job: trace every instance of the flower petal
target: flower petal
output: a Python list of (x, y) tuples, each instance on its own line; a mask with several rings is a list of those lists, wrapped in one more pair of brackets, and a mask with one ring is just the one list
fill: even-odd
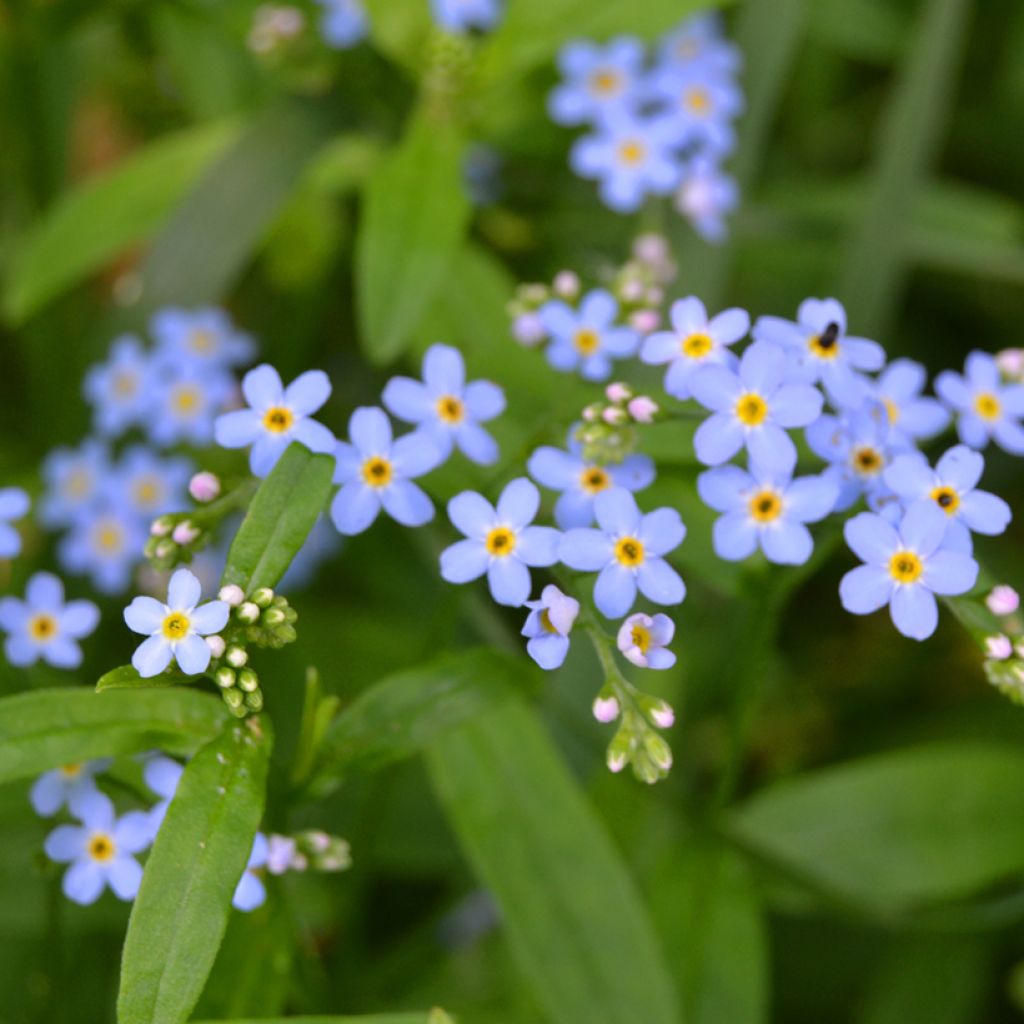
[(877, 565), (887, 565), (890, 558), (899, 548), (901, 544), (900, 537), (895, 528), (880, 516), (873, 513), (860, 513), (847, 521), (844, 527), (844, 536), (849, 547), (865, 563)]
[(648, 554), (662, 556), (673, 550), (682, 543), (686, 535), (686, 529), (677, 510), (667, 507), (657, 509), (643, 516), (637, 536), (643, 543)]
[(385, 413), (379, 407), (359, 407), (353, 413), (349, 422), (349, 439), (358, 450), (363, 458), (374, 456), (388, 456), (392, 443), (392, 434), (391, 425)]
[(926, 639), (934, 633), (938, 622), (938, 610), (935, 598), (931, 592), (922, 585), (899, 586), (893, 595), (890, 607), (891, 618), (898, 631), (909, 638), (920, 640)]
[(967, 554), (949, 550), (940, 550), (935, 552), (926, 560), (921, 581), (924, 586), (935, 593), (943, 595), (956, 595), (963, 594), (972, 589), (977, 580), (979, 569), (977, 562)]
[(242, 383), (243, 394), (249, 406), (259, 413), (265, 412), (269, 407), (282, 404), (283, 395), (283, 387), (281, 379), (276, 370), (268, 364), (262, 364), (247, 373), (244, 377)]
[(521, 529), (533, 521), (537, 514), (540, 502), (540, 494), (535, 484), (526, 478), (516, 478), (506, 485), (497, 503), (497, 519), (515, 529)]
[(500, 453), (498, 445), (490, 433), (476, 423), (470, 422), (464, 422), (454, 435), (458, 447), (463, 454), (472, 461), (480, 465), (491, 465), (498, 461)]
[(62, 883), (62, 890), (69, 899), (80, 905), (90, 905), (98, 899), (104, 888), (106, 875), (100, 865), (91, 860), (82, 859), (74, 862), (64, 875)]
[(840, 583), (840, 597), (843, 608), (849, 612), (860, 615), (869, 614), (881, 608), (891, 599), (895, 583), (888, 571), (874, 565), (862, 565), (846, 573)]
[(65, 824), (59, 826), (48, 834), (44, 843), (44, 850), (48, 858), (59, 863), (67, 863), (77, 858), (84, 852), (88, 837), (88, 830), (82, 826)]
[(420, 423), (436, 416), (435, 401), (421, 382), (405, 376), (397, 376), (389, 380), (384, 389), (382, 397), (383, 404), (394, 417), (409, 423)]
[(467, 412), (474, 420), (486, 422), (502, 414), (506, 407), (506, 399), (503, 389), (493, 382), (480, 380), (472, 382), (465, 387), (464, 401)]
[(559, 558), (562, 563), (578, 571), (598, 571), (612, 559), (612, 543), (606, 534), (601, 530), (586, 528), (570, 529), (563, 535), (559, 545)]
[(524, 563), (512, 557), (492, 559), (487, 571), (487, 575), (490, 592), (497, 603), (513, 607), (522, 606), (529, 597), (531, 582), (529, 571)]
[(37, 572), (29, 579), (25, 593), (25, 599), (29, 606), (38, 611), (58, 612), (64, 603), (64, 587), (62, 581), (54, 574), (47, 572)]
[(408, 480), (397, 480), (381, 492), (381, 501), (386, 512), (395, 520), (401, 524), (410, 527), (421, 526), (434, 518), (434, 505), (425, 492), (417, 485)]
[(158, 675), (166, 669), (172, 660), (172, 652), (170, 644), (162, 635), (158, 634), (149, 637), (137, 648), (132, 657), (132, 664), (143, 678), (149, 678)]
[(899, 532), (903, 542), (913, 551), (923, 556), (929, 555), (939, 547), (946, 533), (947, 518), (944, 512), (934, 503), (922, 502), (915, 502), (908, 509), (900, 523)]
[(165, 605), (149, 596), (137, 596), (124, 611), (124, 619), (130, 630), (143, 635), (151, 635), (159, 631), (167, 614)]
[(515, 556), (530, 567), (547, 567), (555, 564), (558, 560), (560, 543), (562, 534), (554, 528), (541, 526), (531, 526), (523, 529), (517, 537)]
[(641, 528), (641, 515), (635, 499), (630, 491), (619, 487), (615, 487), (597, 494), (594, 505), (596, 519), (602, 530), (613, 535), (638, 535)]
[(214, 439), (219, 446), (232, 449), (246, 447), (253, 443), (264, 431), (262, 415), (252, 409), (244, 409), (229, 412), (217, 417), (214, 423)]
[(292, 409), (297, 415), (305, 417), (314, 413), (324, 405), (330, 396), (332, 388), (327, 374), (319, 370), (311, 370), (303, 373), (286, 388), (284, 394), (284, 404)]
[(215, 600), (200, 605), (194, 609), (190, 616), (190, 626), (198, 635), (205, 636), (219, 633), (227, 624), (230, 614), (230, 607), (225, 601)]
[(961, 519), (974, 532), (990, 535), (1002, 534), (1011, 520), (1012, 515), (1009, 505), (1001, 498), (986, 491), (973, 491), (962, 496), (958, 512)]
[(297, 423), (292, 432), (291, 439), (302, 444), (311, 451), (318, 454), (333, 454), (336, 446), (336, 440), (332, 432), (324, 425), (313, 419), (305, 418)]
[(391, 453), (391, 459), (397, 474), (402, 477), (411, 479), (424, 475), (438, 466), (443, 457), (443, 453), (431, 435), (424, 431), (415, 431), (394, 441)]
[(425, 354), (423, 362), (423, 379), (432, 396), (439, 397), (445, 395), (462, 396), (465, 379), (464, 359), (458, 349), (442, 344), (435, 344), (430, 347)]
[(497, 514), (492, 505), (477, 492), (465, 491), (455, 496), (449, 501), (447, 510), (450, 520), (455, 527), (466, 536), (475, 539), (482, 539), (496, 522)]
[(528, 460), (527, 469), (531, 476), (543, 486), (556, 490), (563, 491), (576, 485), (584, 468), (583, 459), (557, 448), (545, 446), (535, 450)]
[(344, 485), (334, 497), (330, 510), (331, 518), (337, 530), (343, 535), (350, 536), (363, 532), (374, 522), (381, 508), (381, 500), (377, 491), (359, 482), (351, 482)]
[(126, 902), (133, 900), (137, 893), (143, 874), (143, 869), (132, 856), (117, 856), (109, 865), (107, 871), (107, 880), (112, 890), (119, 899)]
[(453, 584), (462, 584), (478, 578), (484, 574), (487, 569), (490, 557), (483, 543), (475, 539), (466, 539), (455, 543), (444, 550), (440, 557), (440, 569), (442, 578)]
[(641, 593), (651, 601), (661, 605), (674, 605), (683, 601), (686, 591), (683, 581), (677, 572), (663, 559), (659, 557), (646, 558), (637, 571), (636, 577)]
[(636, 598), (637, 583), (635, 573), (616, 563), (606, 565), (600, 572), (594, 588), (594, 600), (597, 607), (607, 618), (614, 619), (620, 618), (629, 612)]
[(202, 638), (192, 633), (176, 643), (173, 649), (174, 657), (182, 671), (188, 675), (196, 675), (205, 671), (209, 664), (212, 656), (211, 649)]
[(772, 527), (761, 532), (760, 539), (762, 548), (767, 558), (776, 564), (793, 565), (802, 565), (809, 559), (813, 551), (813, 540), (809, 531), (802, 523), (782, 519)]

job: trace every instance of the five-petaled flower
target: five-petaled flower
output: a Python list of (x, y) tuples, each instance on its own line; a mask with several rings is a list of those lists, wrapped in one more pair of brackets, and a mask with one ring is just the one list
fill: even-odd
[(640, 341), (637, 333), (630, 328), (615, 325), (619, 305), (610, 293), (602, 289), (590, 291), (583, 299), (577, 311), (561, 300), (549, 301), (540, 310), (541, 320), (551, 339), (546, 351), (547, 359), (553, 367), (561, 371), (570, 371), (579, 368), (582, 376), (589, 380), (605, 380), (611, 374), (612, 358), (622, 358), (634, 354)]
[(932, 437), (944, 430), (950, 420), (949, 411), (936, 399), (922, 395), (928, 376), (923, 365), (908, 359), (897, 359), (888, 364), (870, 388), (870, 397), (884, 405), (890, 428), (890, 437), (893, 443), (899, 445), (910, 445), (919, 440)]
[(31, 665), (40, 659), (57, 668), (72, 669), (81, 664), (82, 654), (78, 641), (91, 634), (97, 626), (100, 616), (98, 607), (89, 600), (65, 601), (63, 581), (51, 573), (38, 572), (28, 580), (24, 600), (8, 596), (0, 601), (0, 627), (8, 634), (5, 644), (5, 654), (10, 664), (21, 667)]
[(132, 336), (122, 336), (113, 341), (107, 361), (92, 367), (86, 373), (83, 384), (84, 397), (93, 407), (93, 421), (98, 433), (117, 437), (131, 427), (144, 422), (151, 400), (151, 387), (154, 380), (152, 359), (145, 351), (139, 339)]
[(556, 87), (549, 96), (548, 107), (553, 121), (565, 125), (578, 125), (604, 118), (612, 110), (631, 110), (637, 105), (639, 86), (643, 77), (644, 47), (635, 37), (618, 37), (602, 47), (587, 41), (572, 41), (559, 52), (558, 63), (565, 80)]
[(957, 428), (961, 440), (972, 448), (983, 449), (991, 440), (1011, 454), (1024, 455), (1024, 425), (1020, 422), (1024, 414), (1024, 384), (1003, 384), (998, 365), (994, 357), (981, 351), (974, 351), (967, 356), (964, 375), (946, 370), (937, 377), (935, 387), (940, 398), (958, 414)]
[(617, 634), (617, 645), (622, 654), (632, 663), (640, 667), (658, 670), (670, 668), (676, 663), (676, 655), (666, 648), (674, 637), (675, 624), (670, 617), (662, 613), (651, 616), (644, 613), (635, 613), (625, 619)]
[(108, 758), (91, 761), (67, 763), (38, 777), (30, 790), (29, 797), (33, 809), (42, 817), (51, 817), (66, 804), (73, 813), (82, 806), (82, 801), (98, 791), (95, 776), (109, 767), (111, 762)]
[(557, 586), (550, 584), (543, 589), (540, 600), (525, 602), (530, 611), (522, 630), (522, 635), (528, 638), (527, 652), (540, 667), (546, 670), (554, 669), (562, 665), (569, 650), (569, 634), (579, 612), (579, 602), (563, 593)]

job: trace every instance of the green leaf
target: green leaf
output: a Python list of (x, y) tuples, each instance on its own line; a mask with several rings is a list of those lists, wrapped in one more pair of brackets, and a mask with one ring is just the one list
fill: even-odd
[(356, 249), (356, 286), (362, 345), (368, 357), (381, 365), (400, 356), (441, 285), (456, 287), (449, 274), (450, 265), (464, 238), (471, 210), (462, 182), (463, 141), (454, 125), (431, 118), (422, 111), (415, 115), (400, 146), (383, 163), (367, 185)]
[(368, 772), (419, 753), (446, 733), (515, 691), (523, 673), (523, 662), (488, 650), (472, 650), (445, 657), (423, 668), (402, 672), (384, 679), (361, 694), (349, 708), (335, 719), (324, 735), (310, 787), (319, 797), (335, 789), (346, 775), (356, 772)]
[(194, 1024), (434, 1024), (437, 1019), (433, 1013), (424, 1012), (375, 1015), (345, 1016), (304, 1016), (281, 1018), (253, 1018), (199, 1022)]
[(937, 744), (879, 755), (782, 782), (758, 794), (731, 815), (729, 833), (754, 854), (828, 893), (884, 914), (931, 902), (961, 899), (1024, 872), (1024, 792), (1017, 782), (1024, 772), (1024, 751), (993, 744), (957, 742)]
[(227, 924), (233, 893), (246, 865), (263, 812), (269, 756), (272, 743), (267, 719), (251, 718), (242, 723), (230, 723), (188, 762), (146, 863), (143, 879), (132, 909), (123, 952), (117, 1024), (179, 1024), (187, 1020), (210, 971)]
[(161, 689), (200, 681), (201, 677), (189, 677), (179, 673), (165, 673), (143, 679), (132, 665), (126, 665), (110, 671), (103, 675), (97, 683), (95, 692), (100, 693), (112, 690), (128, 690)]
[(335, 462), (332, 456), (313, 453), (297, 442), (293, 442), (260, 486), (231, 545), (223, 578), (223, 584), (237, 584), (248, 594), (261, 587), (273, 587), (281, 578), (302, 546), (324, 508), (330, 493)]
[(214, 696), (182, 689), (97, 694), (82, 688), (60, 688), (24, 693), (0, 699), (0, 783), (32, 776), (62, 765), (108, 756), (134, 754), (157, 748), (176, 753), (190, 753), (217, 734), (228, 716), (223, 704)]
[(513, 955), (549, 1019), (555, 1022), (614, 1022), (618, 1024), (679, 1024), (680, 1012), (664, 959), (633, 881), (602, 825), (596, 820), (533, 712), (518, 701), (509, 701), (440, 738), (429, 750), (428, 761), (437, 794), (471, 864), (500, 907), (504, 931)]
[(64, 195), (30, 232), (10, 274), (3, 301), (6, 314), (15, 324), (26, 320), (53, 299), (102, 268), (131, 245), (157, 229), (201, 171), (217, 158), (237, 134), (237, 125), (221, 123), (196, 128), (163, 138), (121, 163), (103, 176), (91, 179)]

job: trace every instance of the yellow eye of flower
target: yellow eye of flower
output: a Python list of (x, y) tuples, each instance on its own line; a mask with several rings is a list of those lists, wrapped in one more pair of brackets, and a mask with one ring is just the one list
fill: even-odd
[(610, 96), (619, 92), (622, 84), (621, 76), (617, 72), (609, 70), (595, 72), (590, 78), (590, 88), (593, 93), (603, 96)]
[(681, 347), (683, 354), (690, 358), (698, 359), (705, 356), (713, 349), (714, 345), (713, 341), (707, 334), (701, 333), (693, 333), (686, 337), (682, 342)]
[(766, 419), (768, 412), (768, 405), (761, 396), (753, 393), (748, 393), (741, 396), (737, 402), (735, 408), (736, 415), (741, 422), (748, 426), (758, 426)]
[(116, 374), (113, 381), (113, 389), (116, 395), (123, 397), (128, 397), (136, 393), (138, 382), (137, 375), (129, 371), (121, 371)]
[(64, 484), (64, 489), (69, 496), (76, 498), (84, 496), (88, 491), (91, 485), (91, 476), (85, 469), (78, 469), (69, 474)]
[(598, 466), (590, 466), (583, 471), (580, 478), (580, 482), (583, 490), (590, 494), (596, 494), (606, 489), (610, 486), (610, 478), (607, 472), (602, 468)]
[(635, 568), (644, 562), (645, 553), (643, 544), (637, 539), (632, 537), (622, 537), (615, 545), (614, 554), (619, 563), (630, 568)]
[(83, 767), (81, 763), (69, 763), (60, 767), (60, 771), (62, 775), (69, 779), (77, 777), (81, 772)]
[(876, 476), (884, 468), (884, 458), (878, 450), (869, 446), (862, 446), (855, 449), (851, 455), (851, 463), (855, 471), (862, 476)]
[(456, 424), (460, 422), (464, 419), (465, 412), (463, 402), (455, 396), (450, 395), (446, 395), (437, 400), (436, 407), (439, 418), (444, 422), (451, 424)]
[(488, 553), (494, 557), (505, 557), (511, 554), (516, 545), (516, 537), (512, 530), (504, 526), (498, 526), (489, 531), (485, 540), (485, 545)]
[(183, 638), (188, 634), (190, 627), (190, 620), (186, 615), (180, 612), (173, 612), (166, 616), (162, 624), (162, 632), (165, 638), (171, 641), (176, 641)]
[(391, 462), (381, 457), (375, 457), (368, 458), (363, 464), (362, 469), (363, 478), (367, 485), (374, 488), (384, 488), (393, 480), (393, 468)]
[(706, 89), (699, 87), (692, 87), (687, 90), (684, 96), (684, 102), (687, 108), (694, 114), (703, 116), (709, 112), (712, 105), (710, 95)]
[(960, 496), (953, 488), (946, 486), (939, 486), (932, 490), (930, 496), (948, 516), (952, 516), (956, 514), (960, 503)]
[(99, 862), (107, 862), (114, 857), (116, 850), (113, 838), (105, 833), (97, 832), (90, 837), (87, 848), (88, 856), (93, 860)]
[(214, 349), (216, 343), (214, 334), (202, 328), (194, 329), (190, 334), (188, 342), (189, 346), (194, 352), (203, 354), (208, 353)]
[(764, 490), (756, 494), (750, 499), (748, 507), (752, 518), (761, 523), (767, 523), (776, 519), (781, 515), (783, 507), (780, 496), (776, 492), (769, 490)]
[(634, 624), (631, 628), (631, 643), (638, 648), (642, 654), (646, 654), (651, 644), (651, 636), (650, 631), (640, 624)]
[(917, 555), (909, 551), (899, 551), (891, 557), (889, 568), (890, 574), (898, 583), (907, 584), (915, 582), (921, 575), (923, 571), (923, 564)]
[(276, 406), (268, 409), (263, 417), (263, 425), (269, 431), (275, 433), (285, 433), (294, 425), (294, 413), (286, 406)]
[(200, 405), (200, 397), (197, 389), (190, 386), (182, 386), (175, 389), (172, 400), (174, 409), (183, 416), (190, 416), (196, 413)]
[(52, 639), (56, 634), (58, 630), (57, 622), (52, 615), (41, 613), (32, 617), (29, 622), (29, 632), (33, 640), (39, 643), (44, 643)]
[(634, 166), (640, 163), (645, 159), (647, 150), (645, 145), (641, 142), (637, 140), (629, 140), (620, 144), (618, 148), (618, 155), (621, 162), (629, 166)]
[(900, 409), (892, 399), (886, 398), (882, 400), (887, 412), (888, 421), (891, 425), (895, 424), (900, 418)]
[(550, 617), (549, 610), (545, 608), (541, 612), (539, 617), (542, 628), (548, 633), (557, 634), (559, 632), (556, 627), (552, 624)]
[(974, 404), (975, 412), (983, 419), (991, 421), (999, 418), (1002, 410), (1001, 403), (997, 396), (989, 392), (984, 392), (979, 394), (975, 397)]
[(151, 477), (147, 477), (136, 482), (134, 489), (136, 501), (141, 505), (150, 505), (155, 503), (159, 498), (161, 494), (161, 489), (157, 480)]
[(586, 356), (594, 354), (600, 348), (600, 337), (597, 332), (587, 328), (583, 328), (576, 332), (573, 339), (576, 350), (582, 355)]
[(837, 323), (831, 321), (822, 333), (814, 335), (808, 340), (808, 346), (812, 353), (820, 359), (832, 360), (838, 357), (840, 349), (839, 338), (839, 327)]
[(98, 528), (94, 536), (95, 546), (101, 553), (115, 553), (121, 550), (123, 543), (123, 538), (121, 530), (116, 524), (106, 523)]

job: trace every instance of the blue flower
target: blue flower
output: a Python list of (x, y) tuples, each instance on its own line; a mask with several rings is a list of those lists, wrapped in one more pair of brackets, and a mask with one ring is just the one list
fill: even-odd
[(958, 445), (946, 451), (932, 471), (923, 455), (910, 453), (896, 457), (885, 471), (885, 482), (904, 502), (934, 504), (944, 512), (947, 518), (947, 530), (943, 546), (969, 554), (973, 551), (971, 531), (991, 536), (1003, 533), (1011, 520), (1011, 509), (1004, 500), (991, 493), (975, 489), (984, 469), (984, 457), (966, 445)]
[(330, 381), (324, 372), (316, 370), (304, 372), (285, 389), (277, 371), (267, 363), (248, 372), (243, 379), (242, 390), (249, 408), (226, 413), (218, 417), (214, 426), (215, 440), (224, 448), (240, 448), (250, 446), (250, 467), (254, 475), (261, 478), (269, 473), (290, 443), (297, 441), (316, 453), (332, 453), (336, 443), (332, 432), (310, 417), (325, 404), (331, 392)]
[(361, 42), (368, 34), (368, 20), (362, 0), (316, 0), (323, 9), (320, 25), (321, 34), (328, 45), (337, 49), (349, 49)]
[(351, 416), (349, 426), (350, 443), (338, 442), (336, 450), (337, 461), (334, 482), (342, 485), (331, 506), (330, 514), (338, 532), (352, 536), (364, 531), (374, 522), (382, 507), (395, 520), (405, 526), (417, 527), (433, 519), (434, 508), (430, 498), (412, 480), (434, 469), (442, 459), (434, 440), (418, 431), (393, 441), (391, 424), (383, 410), (375, 407), (360, 407)]
[(180, 443), (190, 443), (199, 447), (207, 446), (214, 438), (214, 419), (234, 393), (236, 385), (229, 373), (215, 366), (206, 366), (197, 362), (188, 362), (160, 377), (160, 382), (153, 395), (146, 427), (150, 439), (160, 447), (168, 447)]
[(152, 399), (151, 390), (153, 375), (152, 361), (139, 340), (132, 336), (123, 336), (113, 342), (106, 362), (92, 367), (87, 371), (83, 385), (84, 396), (93, 407), (93, 420), (95, 428), (100, 434), (115, 437), (145, 420), (148, 407)]
[(188, 483), (194, 470), (190, 461), (183, 458), (163, 458), (144, 446), (139, 445), (128, 448), (114, 471), (117, 492), (122, 496), (122, 507), (129, 509), (148, 522), (165, 513), (184, 507)]
[(540, 600), (524, 602), (530, 611), (522, 630), (522, 635), (528, 638), (527, 651), (531, 658), (543, 669), (550, 670), (561, 667), (570, 647), (569, 634), (579, 612), (579, 602), (563, 593), (557, 586), (550, 584), (543, 589)]
[(739, 201), (739, 190), (734, 178), (721, 170), (717, 157), (699, 153), (683, 164), (681, 181), (675, 193), (674, 204), (679, 213), (686, 217), (700, 236), (715, 245), (723, 242), (727, 235), (725, 217), (735, 209)]
[(250, 362), (255, 354), (255, 345), (250, 337), (236, 330), (226, 312), (218, 308), (208, 307), (194, 310), (167, 308), (156, 313), (150, 323), (150, 330), (156, 342), (155, 358), (173, 372), (185, 364), (196, 363), (208, 369), (240, 366)]
[(559, 532), (551, 527), (530, 526), (539, 511), (540, 495), (535, 485), (525, 478), (517, 478), (506, 485), (495, 508), (477, 492), (465, 491), (456, 496), (447, 504), (450, 521), (467, 539), (456, 542), (441, 553), (441, 575), (446, 581), (457, 584), (466, 583), (486, 574), (491, 594), (499, 604), (518, 607), (527, 601), (532, 586), (528, 567), (552, 566), (558, 559)]
[(702, 366), (720, 363), (731, 366), (736, 359), (728, 348), (747, 334), (750, 326), (750, 318), (746, 311), (736, 308), (726, 310), (709, 320), (704, 304), (694, 296), (674, 302), (669, 313), (673, 330), (656, 332), (645, 339), (640, 350), (640, 361), (653, 365), (669, 364), (664, 381), (664, 388), (667, 393), (681, 400), (691, 398), (690, 377)]
[(201, 586), (199, 580), (188, 569), (180, 568), (170, 578), (167, 604), (146, 596), (136, 597), (124, 611), (125, 622), (132, 631), (148, 637), (133, 654), (132, 663), (143, 679), (164, 673), (173, 659), (187, 676), (205, 672), (211, 659), (211, 651), (203, 637), (219, 633), (227, 624), (230, 612), (229, 604), (219, 600), (201, 603)]
[(253, 846), (245, 869), (233, 895), (232, 904), (235, 908), (244, 912), (249, 912), (261, 906), (266, 901), (266, 892), (264, 884), (256, 872), (267, 864), (268, 844), (265, 834), (257, 832), (254, 838)]
[(62, 887), (64, 894), (75, 903), (86, 905), (94, 903), (108, 885), (119, 899), (130, 902), (136, 894), (143, 874), (142, 868), (133, 855), (144, 851), (152, 843), (148, 815), (140, 811), (129, 812), (119, 818), (115, 817), (114, 806), (108, 797), (97, 791), (76, 809), (81, 825), (60, 825), (46, 837), (44, 848), (47, 856), (53, 861), (71, 864), (63, 878)]
[(676, 510), (664, 507), (642, 516), (631, 493), (621, 488), (614, 488), (598, 495), (594, 507), (599, 529), (576, 528), (565, 532), (560, 545), (559, 558), (564, 564), (576, 570), (599, 573), (594, 590), (595, 605), (607, 618), (619, 618), (628, 612), (636, 599), (637, 589), (652, 602), (663, 605), (679, 604), (685, 597), (685, 587), (681, 578), (663, 557), (683, 541), (686, 530)]
[(956, 595), (966, 593), (974, 586), (978, 573), (978, 565), (969, 555), (943, 547), (948, 519), (935, 504), (917, 503), (908, 510), (897, 527), (874, 513), (861, 513), (846, 522), (844, 532), (849, 547), (865, 564), (848, 572), (841, 581), (840, 594), (843, 607), (852, 614), (869, 614), (888, 604), (892, 621), (901, 634), (921, 641), (932, 635), (937, 626), (938, 610), (934, 595)]
[(447, 31), (458, 34), (474, 29), (485, 31), (495, 27), (501, 12), (498, 0), (430, 0), (432, 13), (435, 21), (439, 26)]
[(541, 485), (562, 492), (555, 505), (554, 513), (556, 522), (563, 530), (592, 525), (594, 517), (593, 505), (597, 495), (612, 487), (621, 487), (633, 492), (642, 490), (649, 486), (655, 478), (655, 465), (647, 455), (636, 454), (626, 457), (621, 463), (604, 466), (584, 460), (581, 446), (575, 438), (575, 427), (569, 430), (568, 451), (546, 446), (536, 449), (530, 457), (528, 464), (528, 472)]
[(71, 810), (82, 806), (82, 801), (98, 791), (95, 776), (109, 767), (112, 759), (106, 758), (82, 763), (69, 763), (41, 775), (34, 783), (29, 794), (30, 803), (37, 814), (43, 817), (51, 817), (66, 805)]
[(697, 457), (707, 465), (718, 465), (733, 457), (744, 446), (759, 464), (768, 470), (791, 471), (796, 461), (796, 447), (784, 428), (807, 426), (820, 416), (823, 404), (822, 394), (812, 385), (787, 382), (787, 358), (781, 347), (765, 342), (755, 342), (744, 352), (737, 372), (723, 365), (705, 366), (691, 377), (690, 386), (695, 399), (714, 413), (696, 431), (694, 442)]
[(108, 448), (101, 442), (89, 438), (77, 449), (62, 447), (50, 452), (43, 462), (42, 473), (46, 489), (39, 509), (40, 519), (45, 526), (52, 528), (72, 525), (95, 505), (101, 493), (105, 492), (112, 477)]
[(465, 382), (465, 368), (462, 353), (450, 346), (435, 344), (425, 352), (422, 368), (423, 382), (399, 375), (388, 381), (382, 396), (385, 407), (398, 419), (414, 424), (432, 439), (444, 459), (450, 455), (454, 444), (473, 462), (486, 465), (497, 461), (499, 454), (498, 446), (491, 435), (478, 424), (496, 418), (504, 411), (506, 403), (503, 389), (488, 381)]
[(760, 546), (768, 560), (780, 564), (798, 565), (806, 562), (813, 552), (813, 539), (805, 524), (820, 521), (832, 511), (839, 492), (838, 482), (830, 476), (810, 476), (792, 480), (790, 473), (765, 471), (753, 463), (749, 473), (736, 466), (724, 466), (704, 472), (698, 479), (698, 491), (703, 501), (710, 507), (725, 514), (715, 521), (713, 532), (713, 544), (716, 554), (726, 560), (737, 561), (747, 558)]
[(781, 318), (769, 316), (760, 317), (754, 324), (753, 335), (755, 339), (769, 341), (781, 346), (794, 357), (803, 381), (821, 381), (831, 401), (839, 407), (854, 408), (860, 405), (868, 395), (869, 383), (856, 371), (878, 371), (885, 363), (885, 352), (875, 341), (846, 335), (846, 315), (843, 306), (835, 299), (807, 299), (799, 306), (795, 323)]
[(690, 17), (675, 30), (665, 35), (659, 45), (658, 56), (661, 64), (702, 67), (716, 73), (738, 71), (742, 61), (739, 49), (724, 39), (721, 18), (714, 12)]
[(958, 414), (957, 428), (961, 441), (973, 448), (983, 450), (991, 440), (1010, 454), (1024, 455), (1024, 426), (1020, 423), (1024, 413), (1024, 384), (1003, 384), (996, 360), (987, 353), (975, 351), (968, 355), (963, 376), (951, 371), (945, 371), (936, 378), (935, 388), (940, 398)]
[(30, 510), (30, 500), (28, 495), (23, 489), (16, 487), (0, 488), (0, 558), (12, 558), (21, 551), (21, 536), (17, 529), (11, 525), (12, 521), (23, 518)]
[(99, 623), (99, 609), (94, 603), (84, 600), (65, 601), (64, 585), (59, 578), (47, 572), (38, 572), (28, 580), (24, 600), (8, 596), (0, 601), (0, 627), (8, 634), (5, 644), (5, 655), (11, 664), (20, 667), (32, 665), (41, 659), (56, 668), (73, 669), (81, 664), (82, 654), (78, 641), (91, 634)]
[(142, 558), (147, 535), (139, 519), (128, 510), (114, 507), (108, 504), (99, 504), (83, 514), (73, 525), (69, 533), (63, 537), (58, 548), (58, 557), (62, 565), (70, 572), (89, 575), (94, 586), (104, 594), (121, 593), (128, 584), (133, 566)]
[(892, 441), (896, 444), (911, 446), (918, 440), (930, 438), (942, 432), (950, 421), (949, 413), (937, 399), (921, 396), (927, 380), (925, 368), (920, 364), (907, 359), (897, 359), (889, 364), (870, 388), (870, 397), (884, 405), (888, 416)]
[(583, 178), (598, 180), (601, 199), (611, 209), (621, 214), (638, 210), (648, 195), (667, 195), (677, 187), (682, 178), (682, 163), (676, 152), (679, 144), (678, 128), (671, 117), (664, 115), (634, 115), (621, 112), (611, 112), (596, 126), (594, 133), (577, 140), (570, 153), (570, 163), (574, 171)]
[(671, 668), (676, 662), (676, 655), (667, 649), (667, 645), (672, 641), (675, 631), (675, 623), (666, 614), (658, 613), (652, 617), (643, 613), (636, 613), (625, 619), (617, 634), (617, 646), (626, 659), (639, 667), (660, 670)]
[(549, 95), (548, 107), (552, 120), (561, 125), (579, 125), (603, 119), (612, 111), (633, 111), (639, 102), (638, 87), (643, 79), (644, 48), (641, 41), (633, 37), (618, 37), (602, 47), (587, 41), (572, 42), (563, 47), (558, 56), (559, 68), (565, 80)]
[(148, 788), (162, 799), (150, 809), (149, 816), (153, 837), (158, 832), (177, 789), (178, 784), (184, 772), (184, 766), (174, 759), (164, 756), (157, 756), (146, 761), (143, 770), (143, 777)]
[(578, 367), (582, 376), (589, 380), (604, 380), (610, 376), (613, 358), (624, 358), (634, 354), (639, 344), (639, 335), (630, 328), (615, 325), (619, 305), (611, 294), (597, 288), (585, 295), (577, 311), (560, 300), (547, 302), (540, 310), (541, 321), (551, 340), (546, 352), (549, 364), (561, 371), (572, 371)]
[(717, 72), (705, 65), (664, 65), (653, 73), (648, 84), (649, 95), (656, 101), (660, 101), (670, 117), (676, 147), (699, 147), (705, 155), (723, 155), (735, 148), (735, 133), (730, 121), (742, 112), (744, 104), (742, 92), (729, 76)]

